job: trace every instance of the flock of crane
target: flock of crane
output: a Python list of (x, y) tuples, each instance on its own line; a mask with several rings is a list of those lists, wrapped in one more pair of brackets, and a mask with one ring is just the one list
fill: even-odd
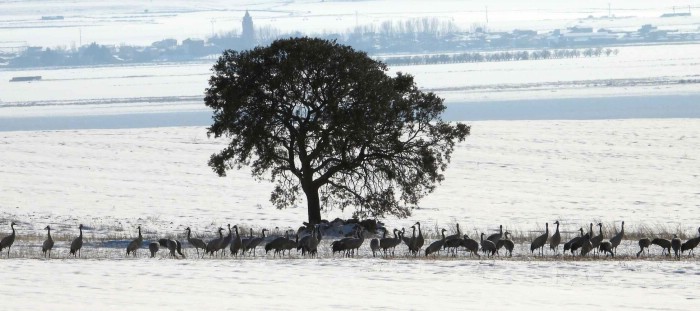
[[(422, 253), (426, 256), (436, 256), (442, 250), (455, 257), (461, 247), (471, 256), (481, 257), (480, 252), (488, 257), (498, 255), (502, 248), (511, 257), (515, 244), (501, 225), (498, 233), (487, 236), (482, 232), (478, 241), (461, 232), (458, 223), (455, 234), (445, 236), (446, 229), (441, 230), (442, 238), (434, 241), (423, 249), (425, 241), (419, 221), (408, 229), (412, 229), (412, 235), (408, 237), (405, 229), (392, 231), (393, 237), (387, 237), (388, 229), (381, 227), (377, 229), (383, 231), (382, 238), (373, 238), (369, 245), (373, 256), (395, 256), (395, 248), (405, 243), (409, 255), (417, 256)], [(273, 250), (273, 257), (282, 256), (295, 250), (303, 256), (317, 257), (318, 247), (323, 237), (322, 225), (303, 227), (294, 234), (294, 240), (290, 236), (291, 230), (286, 231), (284, 236), (266, 237), (267, 229), (262, 229), (259, 237), (254, 236), (251, 228), (248, 237), (239, 235), (238, 226), (228, 224), (228, 235), (224, 236), (224, 228), (217, 228), (218, 237), (206, 242), (201, 239), (192, 237), (191, 228), (186, 228), (188, 244), (195, 249), (197, 256), (226, 256), (226, 249), (233, 256), (249, 254), (256, 255), (256, 248), (264, 243), (265, 254)], [(594, 235), (593, 222), (585, 235), (583, 227), (579, 229), (579, 235), (563, 244), (563, 254), (568, 251), (573, 255), (585, 256), (590, 253), (598, 257), (602, 253), (613, 258), (617, 253), (617, 247), (625, 237), (623, 220), (620, 232), (606, 240), (603, 234), (602, 223), (598, 223), (599, 234)], [(670, 256), (672, 249), (676, 259), (680, 259), (682, 253), (688, 251), (690, 255), (700, 242), (700, 235), (683, 242), (675, 235), (671, 240), (660, 238), (643, 238), (638, 241), (640, 249), (636, 256), (643, 255), (646, 248), (648, 256), (650, 245), (662, 246), (662, 255)], [(364, 227), (354, 223), (350, 236), (334, 241), (330, 244), (333, 256), (338, 253), (353, 258), (365, 241)], [(559, 221), (555, 221), (556, 231), (550, 236), (548, 223), (545, 224), (545, 232), (533, 240), (530, 246), (530, 253), (544, 256), (546, 243), (555, 255), (559, 255), (559, 246), (562, 242), (559, 226)], [(166, 248), (172, 258), (186, 258), (182, 251), (182, 243), (175, 239), (161, 239), (148, 243), (151, 258), (155, 256), (161, 247)], [(70, 244), (69, 255), (80, 258), (83, 245), (83, 224), (78, 227), (80, 233)], [(139, 224), (137, 237), (126, 246), (126, 255), (136, 256), (136, 251), (143, 247), (143, 237)], [(7, 257), (10, 258), (10, 250), (15, 240), (15, 222), (11, 222), (12, 233), (0, 240), (0, 253), (7, 247)], [(46, 226), (47, 236), (41, 247), (44, 257), (51, 258), (51, 251), (54, 245), (50, 226)]]

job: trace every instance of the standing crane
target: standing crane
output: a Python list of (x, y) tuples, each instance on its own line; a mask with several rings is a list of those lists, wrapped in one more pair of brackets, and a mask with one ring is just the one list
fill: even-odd
[(546, 228), (545, 233), (535, 238), (531, 244), (531, 253), (534, 253), (535, 250), (540, 249), (540, 253), (543, 257), (544, 255), (544, 246), (546, 243), (549, 236), (548, 222), (547, 224), (546, 222)]
[(141, 247), (143, 242), (143, 238), (141, 232), (141, 227), (140, 224), (137, 228), (138, 230), (138, 234), (137, 238), (131, 241), (127, 247), (126, 252), (127, 256), (131, 253), (135, 258), (136, 254), (136, 250), (137, 250)]
[(190, 227), (188, 227), (184, 230), (187, 231), (187, 239), (190, 244), (191, 245), (195, 248), (198, 256), (200, 256), (199, 255), (198, 249), (202, 248), (204, 252), (206, 249), (206, 244), (202, 239), (196, 238), (192, 238), (191, 235), (191, 231)]
[(612, 246), (612, 248), (616, 256), (616, 251), (617, 247), (621, 242), (624, 237), (624, 221), (622, 221), (621, 224), (621, 231), (609, 240)]
[(44, 229), (47, 230), (47, 238), (43, 243), (42, 247), (42, 251), (45, 257), (46, 257), (48, 251), (48, 258), (51, 258), (51, 251), (54, 245), (54, 241), (51, 236), (50, 232), (51, 230), (50, 226), (48, 226)]
[(75, 255), (73, 256), (76, 257), (76, 251), (77, 253), (77, 257), (80, 257), (80, 251), (82, 247), (83, 243), (83, 231), (82, 233), (83, 225), (81, 224), (79, 226), (80, 235), (72, 241), (69, 254)]
[(16, 234), (14, 227), (16, 225), (18, 225), (14, 222), (11, 222), (11, 227), (12, 231), (11, 235), (5, 237), (1, 240), (0, 241), (0, 251), (1, 251), (5, 248), (7, 248), (7, 256), (9, 259), (9, 255), (10, 249), (13, 244), (15, 240)]
[(559, 229), (560, 224), (558, 220), (553, 223), (556, 224), (556, 229), (550, 240), (550, 250), (552, 250), (556, 255), (558, 252), (558, 246), (561, 242), (561, 237)]

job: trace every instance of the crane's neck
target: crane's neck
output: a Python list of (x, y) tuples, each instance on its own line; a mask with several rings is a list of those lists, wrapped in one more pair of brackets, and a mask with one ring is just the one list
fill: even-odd
[(239, 232), (238, 231), (238, 227), (236, 226), (233, 228), (235, 229), (236, 237), (240, 238)]
[(80, 231), (79, 237), (81, 237), (81, 239), (83, 235), (82, 228), (83, 227), (79, 227), (79, 233)]
[(191, 230), (189, 229), (187, 229), (188, 235), (187, 236), (188, 240), (191, 239)]

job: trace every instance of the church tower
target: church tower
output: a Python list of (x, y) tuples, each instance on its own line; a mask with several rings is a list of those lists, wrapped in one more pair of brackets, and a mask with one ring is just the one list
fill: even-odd
[(242, 30), (241, 39), (244, 44), (252, 46), (256, 44), (254, 28), (252, 18), (247, 10), (242, 20)]

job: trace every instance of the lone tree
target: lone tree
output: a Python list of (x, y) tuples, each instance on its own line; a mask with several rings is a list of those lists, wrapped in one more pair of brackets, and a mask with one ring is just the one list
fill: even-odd
[(224, 176), (229, 169), (250, 166), (254, 177), (273, 181), (276, 185), (271, 195), (271, 202), (279, 208), (286, 208), (299, 201), (301, 190), (306, 195), (309, 223), (320, 223), (321, 209), (355, 207), (354, 215), (360, 217), (381, 217), (388, 214), (406, 218), (421, 198), (435, 189), (436, 183), (441, 182), (456, 141), (462, 142), (470, 132), (470, 127), (464, 124), (447, 124), (439, 116), (445, 109), (442, 99), (432, 93), (421, 92), (416, 86), (412, 76), (399, 73), (394, 77), (387, 76), (387, 66), (352, 48), (332, 41), (310, 38), (292, 38), (274, 41), (270, 46), (239, 52), (226, 50), (213, 67), (204, 103), (213, 109), (213, 123), (208, 129), (209, 136), (230, 138), (227, 148), (211, 156), (209, 164), (219, 176)]

